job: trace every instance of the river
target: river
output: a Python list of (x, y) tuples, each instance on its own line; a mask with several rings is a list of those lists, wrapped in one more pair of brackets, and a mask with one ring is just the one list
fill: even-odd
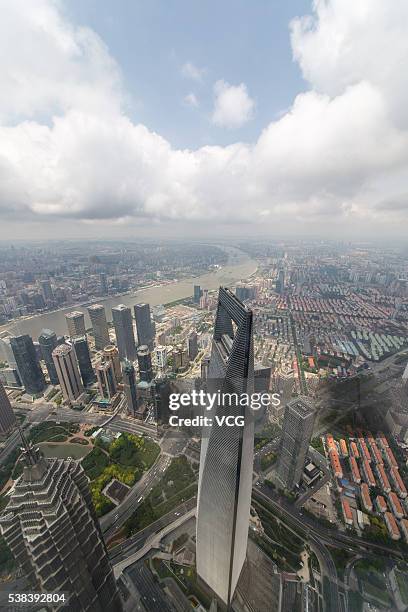
[[(197, 277), (192, 277), (180, 280), (167, 285), (157, 286), (139, 290), (129, 294), (102, 299), (96, 298), (92, 303), (104, 304), (107, 314), (107, 319), (111, 320), (111, 308), (122, 303), (132, 308), (136, 303), (148, 303), (152, 306), (167, 303), (192, 296), (194, 283), (205, 289), (212, 290), (217, 289), (220, 285), (229, 286), (247, 278), (257, 270), (257, 263), (245, 253), (233, 247), (222, 247), (229, 255), (228, 263), (218, 270), (206, 273)], [(87, 329), (91, 326), (86, 307), (75, 306), (59, 310), (29, 317), (8, 323), (0, 327), (0, 331), (8, 330), (12, 334), (29, 334), (35, 341), (44, 328), (53, 330), (59, 335), (67, 334), (67, 328), (65, 318), (65, 314), (73, 310), (77, 310), (85, 313), (85, 322)]]

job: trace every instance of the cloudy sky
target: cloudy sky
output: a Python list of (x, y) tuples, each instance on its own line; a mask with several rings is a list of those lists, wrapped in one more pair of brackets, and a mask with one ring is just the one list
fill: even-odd
[(405, 237), (408, 217), (408, 2), (404, 0), (292, 0), (286, 3), (279, 0), (205, 0), (124, 0), (117, 4), (103, 0), (0, 0), (0, 238), (95, 236), (190, 235), (320, 235), (338, 237)]

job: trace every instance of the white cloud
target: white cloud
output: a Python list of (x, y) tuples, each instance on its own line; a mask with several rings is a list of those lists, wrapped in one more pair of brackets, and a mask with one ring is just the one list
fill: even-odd
[(242, 83), (236, 87), (222, 80), (215, 82), (214, 89), (215, 98), (214, 103), (214, 110), (212, 116), (213, 123), (221, 127), (234, 128), (239, 128), (250, 120), (253, 116), (255, 104), (254, 100), (249, 96), (246, 85)]
[(186, 62), (181, 69), (181, 73), (183, 77), (194, 80), (194, 81), (201, 82), (205, 76), (206, 70), (205, 68), (200, 68), (195, 65), (191, 62)]
[(184, 104), (187, 106), (193, 107), (197, 108), (199, 106), (199, 102), (197, 96), (192, 92), (191, 92), (185, 96), (183, 100)]
[[(293, 54), (311, 88), (297, 96), (289, 110), (266, 127), (254, 144), (237, 143), (229, 146), (207, 146), (192, 150), (175, 150), (164, 138), (126, 117), (120, 71), (100, 38), (93, 31), (70, 24), (58, 4), (50, 1), (0, 0), (0, 213), (3, 219), (46, 219), (119, 220), (146, 217), (157, 219), (243, 221), (276, 227), (285, 221), (323, 227), (338, 226), (367, 229), (370, 223), (380, 223), (383, 231), (403, 230), (408, 209), (405, 205), (408, 176), (408, 97), (403, 72), (408, 60), (408, 41), (404, 27), (408, 16), (407, 0), (324, 0), (316, 0), (313, 17), (295, 20), (291, 26)], [(223, 82), (217, 85), (217, 122), (236, 127), (254, 110), (244, 84), (234, 88)]]

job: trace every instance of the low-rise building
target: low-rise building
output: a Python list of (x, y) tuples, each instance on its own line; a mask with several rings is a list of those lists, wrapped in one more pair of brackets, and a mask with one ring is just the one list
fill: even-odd
[(399, 529), (396, 521), (394, 517), (390, 512), (386, 512), (384, 515), (385, 521), (390, 537), (394, 540), (398, 540), (401, 538)]
[(358, 467), (357, 462), (354, 456), (350, 456), (350, 469), (351, 467), (353, 481), (357, 484), (361, 484), (361, 478), (360, 471)]
[(367, 512), (372, 512), (373, 508), (372, 502), (370, 497), (368, 485), (366, 483), (362, 483), (361, 486), (360, 493), (361, 491), (361, 497), (362, 503), (364, 507)]
[(330, 460), (333, 473), (336, 478), (342, 478), (343, 476), (343, 471), (341, 466), (339, 457), (338, 453), (334, 450), (333, 449), (330, 453)]
[(342, 498), (341, 502), (342, 504), (343, 516), (346, 524), (349, 525), (353, 525), (353, 517), (350, 505), (348, 501), (343, 498)]
[(370, 487), (374, 487), (376, 486), (376, 482), (370, 465), (368, 461), (364, 459), (363, 466), (363, 472), (366, 479), (367, 483)]
[(397, 468), (392, 467), (390, 470), (392, 481), (393, 479), (394, 487), (400, 498), (405, 499), (407, 496), (407, 491), (404, 483), (401, 477)]
[(395, 517), (400, 519), (404, 517), (404, 512), (402, 508), (401, 504), (395, 492), (390, 492), (389, 497), (390, 506), (391, 506), (393, 513)]
[(386, 501), (384, 497), (379, 495), (376, 498), (375, 502), (378, 512), (383, 513), (385, 513), (388, 509)]
[(383, 465), (378, 464), (376, 468), (377, 473), (383, 492), (388, 493), (391, 491), (391, 488), (389, 480)]

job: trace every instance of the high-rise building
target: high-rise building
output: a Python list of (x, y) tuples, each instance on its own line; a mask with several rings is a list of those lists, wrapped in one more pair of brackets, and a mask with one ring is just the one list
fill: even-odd
[(167, 366), (167, 347), (162, 345), (157, 345), (154, 352), (155, 358), (155, 362), (156, 368), (163, 372), (166, 370)]
[(65, 315), (68, 330), (68, 334), (72, 339), (78, 336), (82, 336), (86, 335), (84, 314), (79, 311), (73, 311)]
[(134, 366), (132, 363), (126, 360), (123, 364), (122, 369), (123, 377), (123, 381), (124, 391), (127, 403), (127, 412), (133, 416), (136, 416), (137, 411), (138, 407), (137, 386)]
[(0, 433), (3, 434), (9, 432), (16, 423), (16, 418), (12, 409), (9, 399), (2, 383), (0, 381)]
[(17, 366), (13, 351), (11, 344), (11, 336), (7, 336), (0, 339), (0, 348), (1, 354), (3, 358), (8, 363), (9, 367), (13, 369), (17, 369)]
[(131, 361), (134, 361), (136, 357), (136, 349), (134, 333), (131, 312), (130, 308), (126, 307), (123, 303), (111, 309), (116, 336), (116, 343), (118, 348), (120, 360), (127, 359)]
[(75, 402), (83, 392), (84, 390), (80, 376), (77, 361), (73, 347), (67, 344), (56, 346), (52, 354), (59, 382), (64, 399), (69, 402)]
[(202, 295), (202, 291), (200, 285), (194, 285), (194, 294), (193, 298), (195, 303), (200, 303), (200, 299)]
[(285, 276), (284, 271), (285, 270), (281, 269), (278, 274), (278, 278), (276, 282), (276, 290), (279, 294), (283, 294), (285, 286)]
[(88, 307), (88, 312), (92, 326), (94, 335), (95, 345), (96, 350), (102, 350), (106, 346), (110, 344), (109, 332), (106, 317), (105, 308), (101, 304), (96, 304)]
[(135, 317), (138, 340), (138, 345), (147, 345), (151, 351), (153, 348), (154, 334), (154, 330), (151, 319), (150, 306), (146, 302), (141, 304), (136, 304), (134, 307), (134, 313)]
[(188, 339), (188, 355), (190, 360), (192, 361), (197, 357), (198, 353), (198, 340), (197, 333), (193, 331), (189, 336)]
[(97, 364), (96, 369), (96, 374), (98, 383), (99, 391), (102, 397), (109, 400), (113, 398), (117, 391), (116, 380), (113, 365), (111, 361), (105, 361)]
[(204, 429), (202, 434), (197, 511), (197, 573), (224, 604), (229, 608), (246, 557), (252, 486), (254, 429), (253, 418), (247, 405), (239, 401), (241, 394), (252, 394), (254, 382), (253, 325), (253, 312), (243, 305), (230, 290), (220, 287), (207, 383), (207, 387), (210, 392), (232, 395), (228, 406), (217, 404), (210, 416), (232, 415), (244, 420), (243, 426), (217, 425)]
[(54, 301), (54, 297), (50, 281), (46, 279), (40, 281), (40, 284), (43, 298), (46, 304), (50, 304)]
[(120, 363), (119, 354), (117, 347), (113, 345), (109, 345), (104, 347), (103, 354), (103, 361), (107, 360), (111, 362), (113, 367), (116, 380), (116, 382), (120, 382), (122, 379), (122, 372)]
[(100, 286), (101, 292), (104, 296), (105, 295), (108, 293), (108, 284), (107, 275), (104, 273), (100, 273)]
[(82, 380), (84, 386), (90, 385), (95, 382), (96, 378), (95, 373), (93, 369), (90, 355), (89, 348), (86, 336), (78, 337), (73, 340), (73, 344), (75, 351)]
[(153, 373), (151, 355), (148, 345), (140, 345), (137, 350), (137, 358), (139, 370), (139, 376), (141, 381), (147, 382), (151, 382), (153, 379)]
[(29, 335), (25, 335), (15, 336), (10, 339), (10, 344), (12, 348), (18, 371), (23, 384), (27, 393), (34, 395), (39, 394), (45, 389), (45, 378), (37, 358), (36, 351), (32, 339)]
[(35, 449), (24, 441), (23, 461), (24, 465), (23, 473), (16, 483), (8, 505), (0, 518), (1, 532), (18, 564), (34, 590), (38, 592), (66, 594), (66, 601), (53, 604), (53, 610), (63, 610), (67, 612), (102, 612), (106, 610), (117, 612), (122, 610), (121, 601), (93, 505), (86, 475), (78, 461), (59, 459), (46, 459), (41, 456), (39, 449)]
[(174, 372), (182, 371), (187, 369), (189, 365), (189, 359), (188, 352), (185, 346), (179, 345), (174, 348), (172, 355), (173, 361), (173, 368)]
[(307, 396), (300, 396), (289, 401), (286, 407), (283, 422), (277, 475), (279, 479), (287, 490), (291, 490), (298, 485), (301, 479), (310, 442), (312, 436), (315, 417), (315, 412), (312, 401)]
[(57, 374), (55, 366), (52, 355), (53, 350), (57, 347), (58, 343), (57, 337), (55, 332), (51, 330), (47, 329), (43, 329), (38, 339), (39, 344), (41, 349), (41, 354), (46, 366), (48, 374), (51, 384), (55, 385), (59, 383)]

